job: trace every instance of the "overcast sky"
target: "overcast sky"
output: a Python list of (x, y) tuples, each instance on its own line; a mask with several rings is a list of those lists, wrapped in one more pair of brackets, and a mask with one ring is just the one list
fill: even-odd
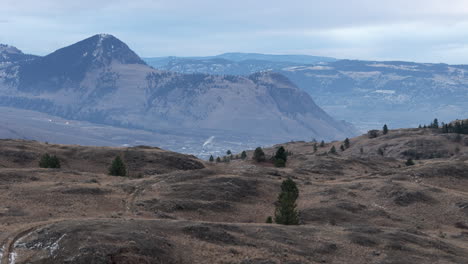
[(82, 0), (78, 1), (58, 0), (0, 0), (0, 43), (13, 45), (27, 53), (43, 55), (98, 33), (110, 33), (125, 42), (142, 57), (177, 55), (182, 56), (214, 55), (226, 52), (253, 52), (279, 54), (305, 54), (354, 59), (385, 60), (405, 60), (423, 62), (442, 62), (456, 64), (468, 64), (468, 0), (293, 0), (124, 0)]

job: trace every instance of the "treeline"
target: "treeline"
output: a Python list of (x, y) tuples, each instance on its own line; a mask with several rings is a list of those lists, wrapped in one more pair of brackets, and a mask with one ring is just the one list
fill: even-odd
[(464, 134), (468, 134), (468, 120), (457, 120), (447, 124), (446, 124), (442, 122), (439, 126), (439, 122), (437, 118), (435, 120), (428, 125), (424, 125), (424, 126), (419, 125), (419, 128), (425, 128), (438, 129), (443, 133), (451, 133)]

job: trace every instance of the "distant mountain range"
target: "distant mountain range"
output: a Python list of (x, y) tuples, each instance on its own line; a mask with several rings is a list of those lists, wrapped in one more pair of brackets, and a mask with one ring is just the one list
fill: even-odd
[(230, 75), (247, 75), (257, 72), (267, 71), (279, 73), (287, 77), (296, 85), (309, 93), (319, 105), (337, 119), (349, 121), (356, 125), (363, 131), (381, 126), (386, 123), (393, 127), (412, 127), (436, 117), (447, 121), (468, 116), (468, 65), (431, 64), (394, 61), (388, 62), (349, 60), (337, 60), (332, 58), (297, 56), (287, 62), (288, 56), (248, 54), (233, 53), (236, 56), (224, 55), (209, 57), (169, 57), (144, 59), (148, 64), (158, 69), (187, 73), (200, 73)]
[[(31, 110), (68, 119), (85, 121), (114, 126), (152, 131), (169, 134), (180, 135), (190, 138), (190, 134), (207, 138), (214, 135), (229, 138), (235, 137), (257, 138), (259, 142), (275, 143), (287, 140), (310, 139), (314, 137), (318, 139), (339, 139), (356, 134), (354, 127), (348, 123), (337, 121), (317, 106), (309, 95), (297, 87), (281, 74), (273, 72), (254, 73), (247, 76), (227, 76), (196, 73), (187, 74), (152, 69), (134, 52), (124, 43), (111, 35), (99, 34), (42, 57), (26, 55), (17, 49), (9, 46), (1, 46), (0, 58), (3, 58), (0, 74), (0, 106)], [(283, 58), (302, 58), (312, 62), (314, 57), (293, 56)], [(240, 55), (231, 54), (226, 56), (233, 58)]]

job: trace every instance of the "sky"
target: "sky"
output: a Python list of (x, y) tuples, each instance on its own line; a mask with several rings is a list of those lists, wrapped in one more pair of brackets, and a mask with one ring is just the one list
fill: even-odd
[(12, 45), (26, 53), (44, 55), (98, 33), (109, 33), (124, 41), (138, 54), (143, 57), (174, 56), (200, 56), (215, 55), (227, 52), (251, 52), (277, 54), (304, 54), (349, 59), (378, 60), (402, 60), (409, 61), (458, 64), (468, 64), (468, 0), (316, 0), (132, 0), (82, 0), (78, 1), (62, 0), (0, 0), (0, 43)]

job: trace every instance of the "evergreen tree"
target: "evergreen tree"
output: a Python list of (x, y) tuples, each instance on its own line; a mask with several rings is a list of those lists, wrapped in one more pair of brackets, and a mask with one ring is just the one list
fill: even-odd
[(120, 157), (121, 156), (117, 156), (113, 161), (109, 169), (109, 175), (116, 176), (126, 176), (127, 172), (126, 166)]
[(345, 151), (345, 147), (342, 145), (341, 144), (340, 149), (342, 152)]
[(439, 128), (439, 125), (438, 120), (439, 119), (435, 118), (432, 125), (432, 128)]
[(221, 158), (218, 156), (216, 160), (217, 163), (221, 162)]
[(332, 146), (331, 150), (330, 148), (330, 153), (335, 154), (337, 153), (336, 150), (335, 146)]
[(418, 128), (421, 129), (422, 127), (420, 124)]
[(313, 149), (314, 151), (314, 153), (318, 151), (318, 147), (317, 143), (314, 143)]
[(232, 154), (231, 150), (229, 150), (225, 153), (228, 155), (231, 155)]
[(254, 152), (253, 159), (257, 162), (264, 162), (266, 159), (265, 154), (261, 147), (257, 147)]
[(320, 147), (325, 147), (325, 142), (322, 140), (320, 144)]
[(266, 223), (270, 224), (273, 223), (273, 220), (271, 216), (268, 216), (266, 220)]
[(281, 159), (285, 161), (286, 163), (288, 154), (283, 146), (280, 146), (277, 150), (276, 154), (275, 155), (275, 159)]
[(241, 159), (243, 159), (243, 160), (247, 158), (247, 154), (246, 151), (243, 151), (241, 154)]
[(214, 162), (214, 158), (213, 155), (210, 155), (209, 161), (212, 162)]
[(386, 124), (384, 124), (383, 129), (383, 133), (384, 135), (388, 133), (388, 128)]
[(350, 142), (349, 138), (346, 138), (344, 141), (344, 146), (347, 150), (350, 146)]
[(278, 200), (276, 204), (275, 217), (275, 221), (277, 224), (290, 225), (298, 225), (299, 221), (298, 212), (296, 208), (296, 201), (299, 195), (299, 191), (296, 184), (292, 179), (288, 178), (289, 179), (283, 181), (281, 187), (281, 192), (278, 197)]

